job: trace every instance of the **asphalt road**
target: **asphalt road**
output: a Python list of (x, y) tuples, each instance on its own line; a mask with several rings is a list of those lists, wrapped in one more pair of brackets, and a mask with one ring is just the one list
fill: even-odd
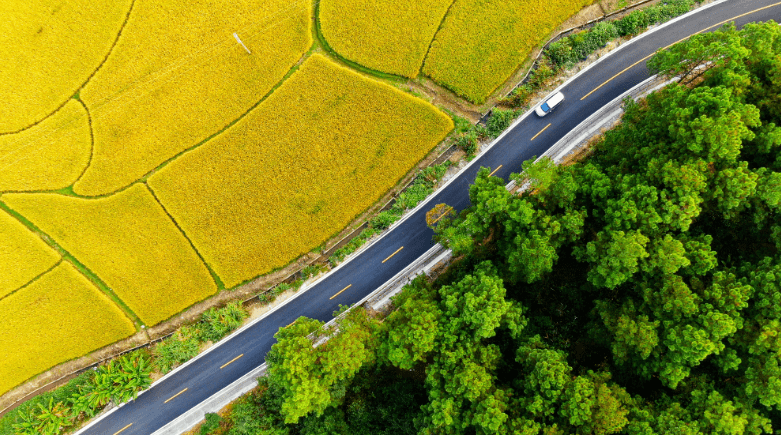
[[(273, 335), (280, 328), (303, 316), (328, 321), (339, 304), (353, 304), (389, 279), (432, 246), (432, 232), (425, 224), (425, 212), (431, 207), (423, 207), (375, 244), (311, 288), (264, 319), (198, 359), (88, 429), (84, 434), (113, 435), (120, 431), (124, 435), (150, 434), (264, 362), (264, 357), (275, 341)], [(600, 107), (648, 77), (645, 60), (617, 76), (582, 101), (581, 98), (628, 67), (660, 48), (721, 22), (732, 20), (739, 26), (752, 21), (781, 20), (781, 3), (764, 0), (731, 0), (701, 11), (664, 29), (647, 35), (615, 52), (562, 89), (566, 99), (554, 112), (541, 119), (532, 114), (508, 133), (473, 165), (434, 197), (429, 204), (446, 203), (460, 210), (469, 206), (468, 188), (481, 166), (494, 169), (502, 165), (496, 175), (505, 178), (512, 172), (518, 172), (523, 161), (542, 154), (559, 139)], [(404, 248), (386, 262), (381, 262), (400, 248)], [(533, 140), (530, 140), (550, 123), (549, 127)], [(220, 369), (239, 355), (243, 356)], [(336, 297), (330, 298), (350, 285)]]

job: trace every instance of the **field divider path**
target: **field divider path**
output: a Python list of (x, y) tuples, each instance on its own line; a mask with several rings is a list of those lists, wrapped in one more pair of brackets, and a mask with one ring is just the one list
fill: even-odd
[(160, 200), (152, 188), (144, 181), (142, 183), (154, 198), (156, 202), (162, 209), (166, 215), (187, 241), (193, 250), (207, 269), (212, 277), (217, 287), (220, 291), (225, 289), (225, 285), (213, 269), (208, 263), (190, 238), (176, 220), (170, 213), (165, 206)]
[(94, 130), (92, 122), (92, 119), (89, 108), (86, 105), (81, 99), (74, 98), (84, 109), (86, 113), (87, 117), (90, 134), (90, 152), (89, 159), (87, 163), (82, 171), (73, 183), (71, 183), (71, 187), (82, 178), (89, 168), (91, 164), (94, 155), (95, 147), (95, 143)]
[(445, 21), (450, 13), (453, 6), (457, 0), (453, 0), (448, 7), (439, 24), (436, 31), (435, 30), (434, 35), (429, 43), (424, 57), (423, 56), (423, 61), (420, 66), (418, 72), (419, 75), (422, 74), (422, 70), (425, 63), (428, 58), (429, 53), (432, 45), (437, 36), (441, 30)]
[(394, 74), (384, 72), (371, 68), (359, 63), (346, 58), (334, 50), (328, 42), (324, 35), (322, 34), (319, 16), (319, 9), (321, 0), (313, 0), (314, 4), (313, 15), (314, 13), (314, 20), (313, 31), (315, 35), (315, 40), (321, 47), (325, 55), (331, 58), (335, 61), (344, 65), (358, 72), (377, 78), (389, 80), (396, 82), (403, 82), (408, 80), (408, 78)]

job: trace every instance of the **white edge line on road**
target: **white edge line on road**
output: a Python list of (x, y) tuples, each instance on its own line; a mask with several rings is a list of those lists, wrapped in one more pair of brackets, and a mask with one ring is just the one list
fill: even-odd
[[(414, 208), (408, 212), (398, 221), (392, 225), (378, 237), (367, 244), (327, 273), (315, 279), (311, 284), (302, 286), (296, 293), (277, 306), (235, 331), (192, 359), (184, 363), (156, 381), (146, 390), (139, 392), (139, 396), (146, 392), (176, 373), (231, 339), (238, 334), (262, 320), (323, 280), (339, 270), (343, 266), (347, 264), (363, 252), (381, 240), (398, 226), (430, 202), (450, 184), (459, 178), (509, 132), (526, 119), (536, 109), (532, 107), (512, 124), (499, 136), (480, 150), (479, 154), (456, 174)], [(623, 48), (655, 32), (692, 15), (703, 11), (713, 6), (723, 3), (729, 0), (717, 0), (699, 8), (695, 9), (645, 32), (635, 37), (606, 54), (577, 73), (547, 95), (550, 96), (566, 86), (606, 58), (618, 52)], [(79, 435), (124, 405), (123, 403), (95, 419), (73, 435)]]

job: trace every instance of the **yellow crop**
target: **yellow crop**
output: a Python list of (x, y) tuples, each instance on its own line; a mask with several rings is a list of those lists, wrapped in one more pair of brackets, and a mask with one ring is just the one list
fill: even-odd
[(335, 51), (346, 58), (373, 69), (408, 77), (415, 77), (418, 73), (426, 55), (427, 50), (452, 0), (419, 0), (412, 2), (400, 2), (396, 0), (322, 0), (320, 4), (318, 17), (324, 38)]
[[(248, 2), (229, 0), (174, 0), (170, 1), (136, 0), (133, 11), (112, 55), (80, 94), (91, 112), (95, 139), (95, 148), (92, 161), (84, 176), (73, 186), (76, 193), (91, 196), (113, 192), (132, 183), (170, 158), (208, 138), (250, 109), (278, 82), (301, 57), (311, 44), (311, 1), (269, 0)], [(248, 54), (233, 37), (234, 31), (253, 54)]]
[(481, 103), (500, 85), (507, 80), (525, 59), (537, 43), (546, 38), (554, 28), (584, 6), (593, 2), (593, 0), (562, 0), (558, 1), (540, 0), (456, 0), (432, 43), (422, 71), (434, 80), (473, 102)]
[(239, 122), (201, 147), (180, 157), (150, 177), (149, 185), (225, 284), (231, 286), (284, 265), (324, 242), (379, 198), (452, 129), (452, 121), (433, 106), (391, 87), (341, 67), (319, 55), (313, 55), (271, 96)]
[(69, 263), (63, 262), (31, 284), (0, 301), (0, 355), (0, 395), (29, 378), (55, 365), (83, 355), (89, 352), (129, 336), (136, 332), (133, 324), (111, 300), (101, 292)]
[(91, 141), (90, 128), (87, 114), (82, 105), (76, 100), (71, 100), (52, 116), (35, 126), (18, 133), (0, 136), (0, 191), (45, 190), (53, 190), (70, 186), (85, 169), (89, 161), (91, 149)]
[(42, 240), (30, 231), (26, 227), (4, 211), (0, 210), (0, 299), (22, 286), (51, 267), (60, 259), (60, 255), (51, 248)]
[(32, 222), (107, 284), (145, 324), (152, 325), (164, 320), (193, 304), (216, 292), (217, 288), (208, 270), (189, 243), (143, 184), (137, 184), (113, 196), (97, 199), (81, 199), (57, 194), (35, 193), (3, 194), (3, 201)]
[(0, 58), (2, 62), (0, 69), (0, 99), (2, 106), (0, 113), (0, 133), (16, 131), (40, 121), (49, 115), (68, 100), (83, 84), (98, 67), (110, 50), (130, 8), (131, 0), (2, 0), (0, 4)]

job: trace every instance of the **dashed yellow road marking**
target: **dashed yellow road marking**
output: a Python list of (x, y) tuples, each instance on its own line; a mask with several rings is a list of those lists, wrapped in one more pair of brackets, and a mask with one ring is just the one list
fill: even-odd
[(489, 177), (494, 175), (500, 168), (502, 168), (503, 165), (499, 165), (497, 168), (492, 171), (489, 175)]
[(529, 140), (533, 141), (534, 140), (543, 132), (549, 127), (550, 127), (551, 123), (550, 123), (547, 125), (535, 135)]
[(382, 261), (383, 264), (395, 255), (404, 248), (402, 246), (393, 253), (386, 258)]
[(118, 431), (113, 434), (114, 435), (116, 435), (122, 432), (131, 426), (132, 426), (133, 423), (130, 423)]
[(234, 358), (221, 366), (220, 365), (220, 369), (222, 369), (230, 364), (235, 361), (242, 357), (243, 357), (244, 354), (240, 354), (240, 355)]
[(340, 291), (334, 295), (330, 298), (328, 299), (331, 300), (333, 299), (343, 292), (352, 286), (352, 284), (350, 284)]
[(189, 389), (187, 388), (185, 388), (178, 393), (166, 400), (164, 403), (167, 403), (183, 393)]

